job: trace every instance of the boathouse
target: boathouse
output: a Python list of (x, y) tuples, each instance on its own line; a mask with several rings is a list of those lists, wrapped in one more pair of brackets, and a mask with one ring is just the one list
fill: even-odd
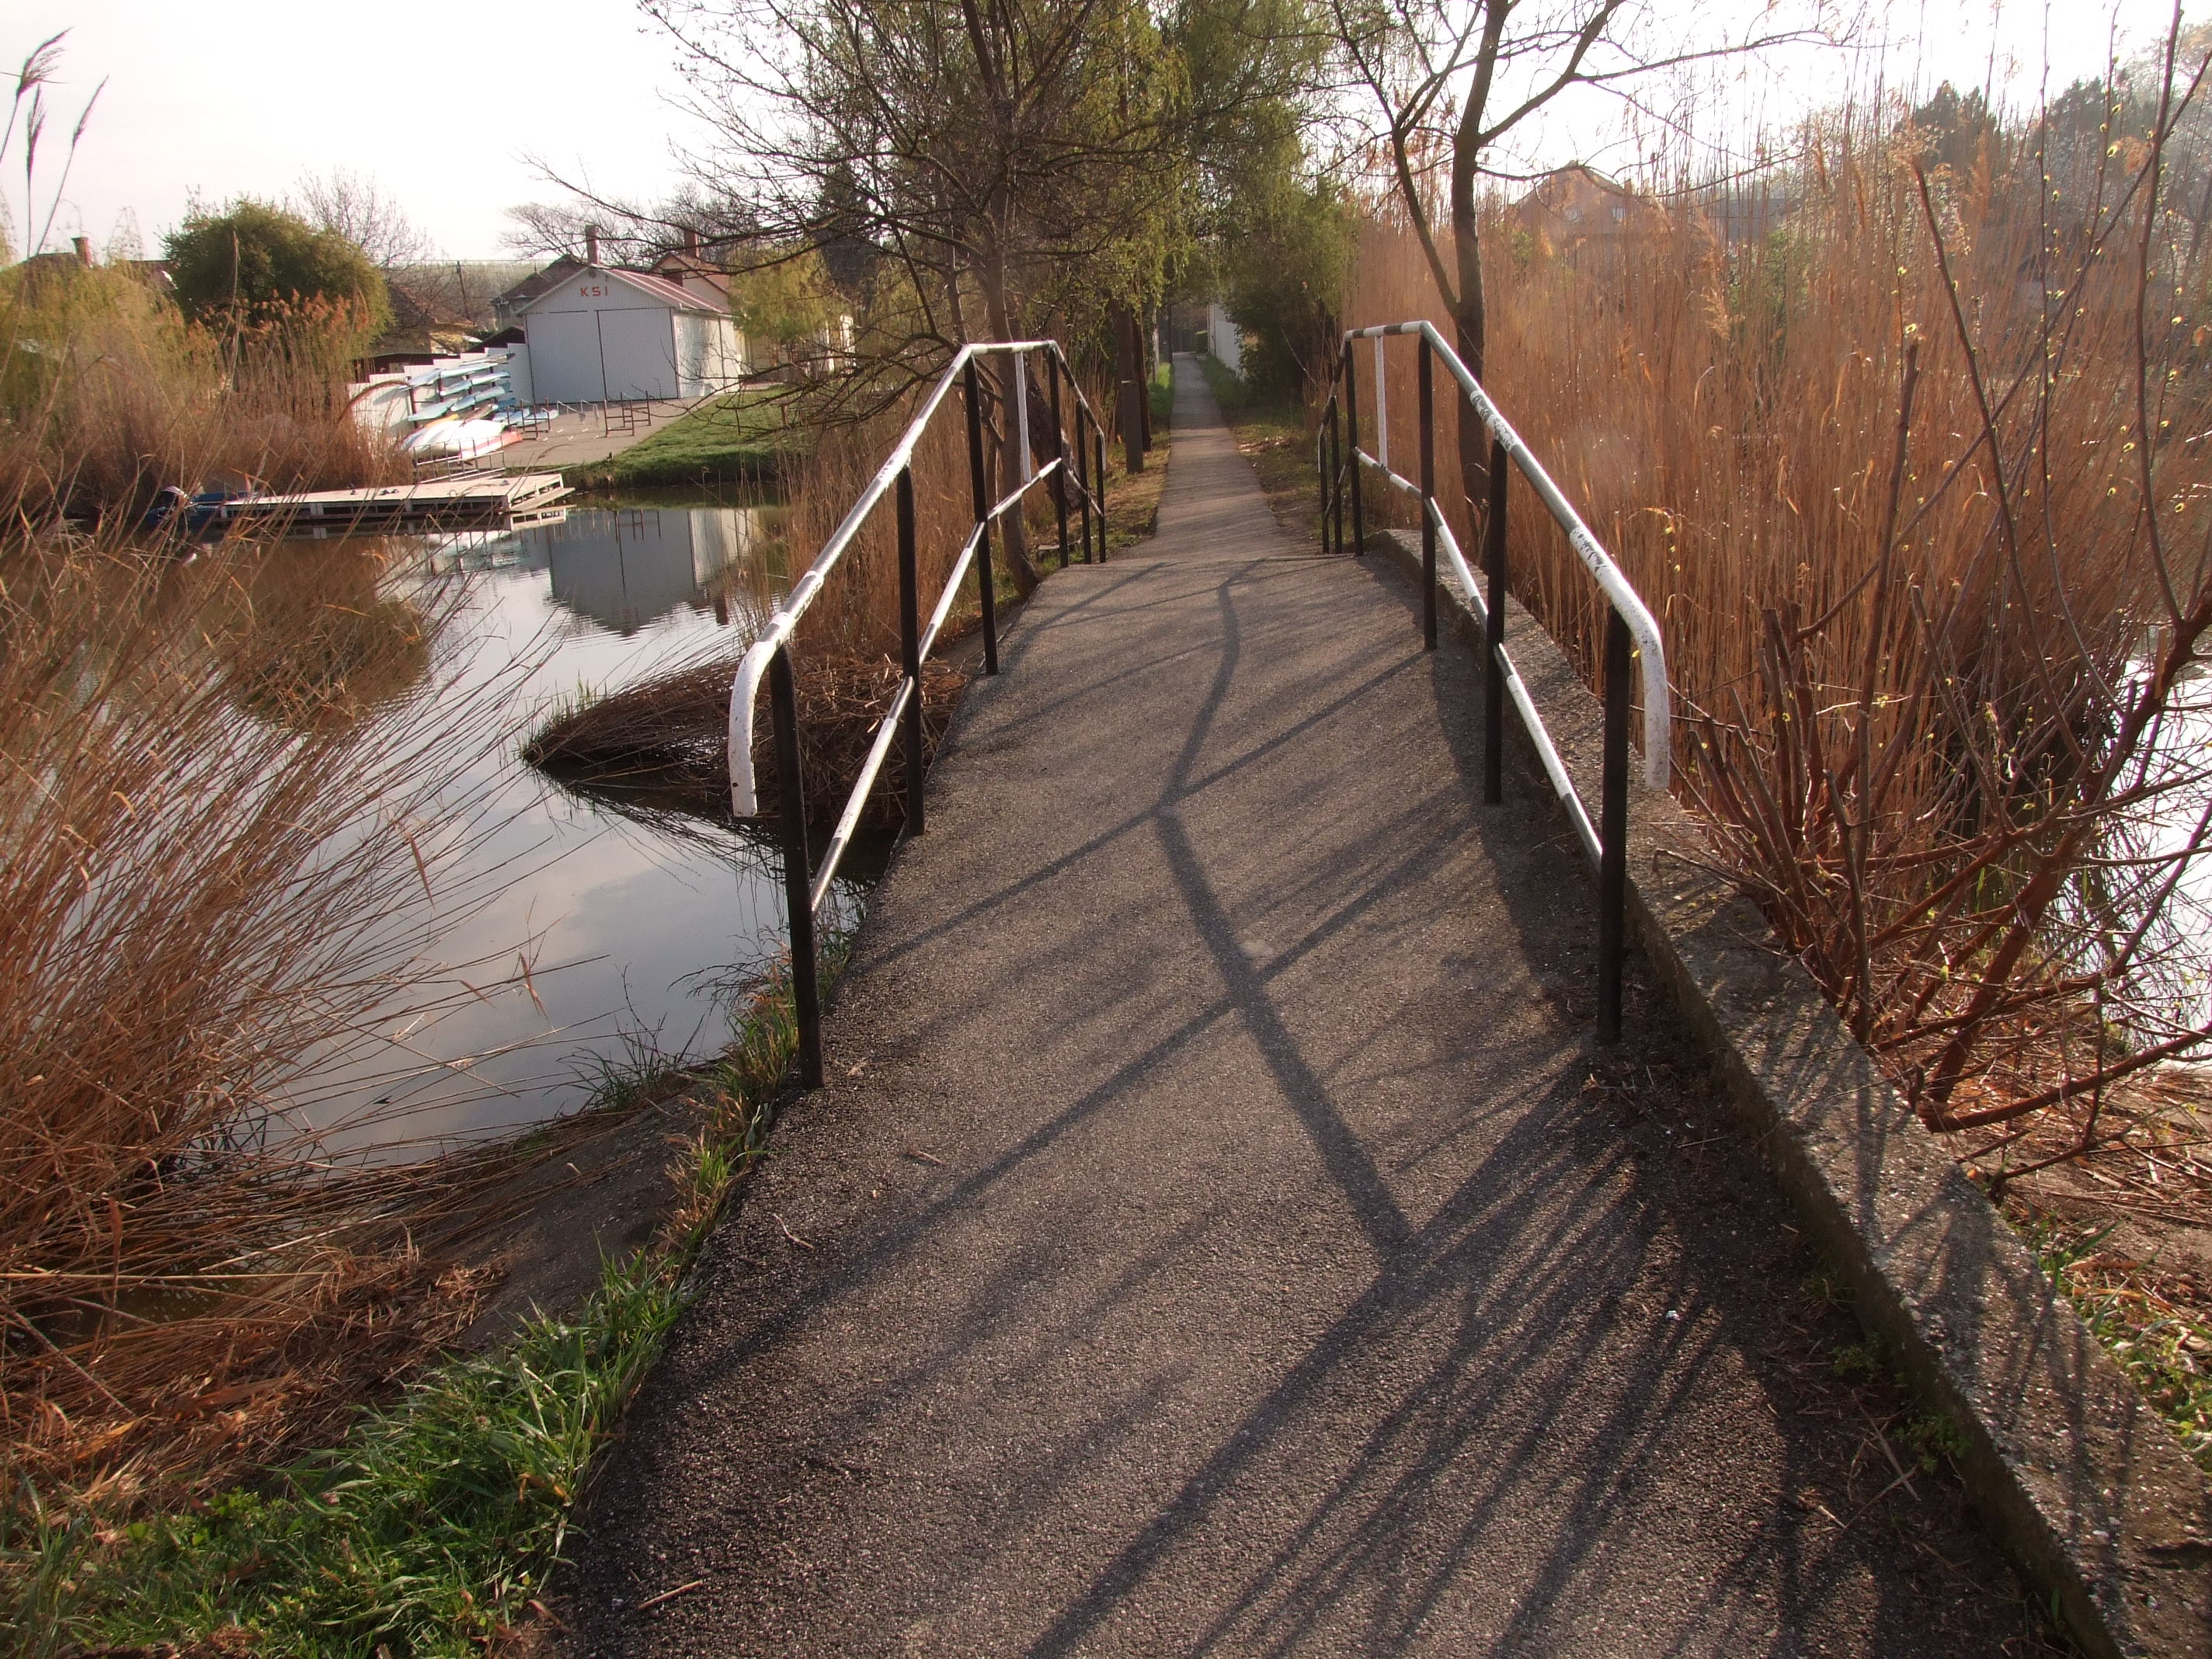
[(745, 372), (744, 342), (724, 302), (660, 275), (584, 264), (526, 303), (518, 316), (526, 345), (532, 398), (539, 404), (589, 404), (631, 398), (694, 399), (730, 387)]

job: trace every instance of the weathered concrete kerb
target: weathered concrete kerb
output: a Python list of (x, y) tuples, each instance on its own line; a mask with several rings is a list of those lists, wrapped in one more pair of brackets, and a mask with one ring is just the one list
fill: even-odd
[(1480, 686), (1465, 653), (1424, 653), (1403, 580), (1289, 542), (1187, 364), (1179, 374), (1175, 461), (1153, 544), (1048, 580), (1010, 635), (1003, 676), (973, 687), (930, 783), (930, 832), (895, 858), (829, 1015), (828, 1086), (793, 1104), (740, 1205), (703, 1255), (699, 1289), (587, 1509), (563, 1605), (579, 1655), (1996, 1655), (2033, 1636), (1996, 1549), (1935, 1481), (1893, 1486), (1880, 1436), (1828, 1363), (1851, 1326), (1800, 1289), (1814, 1260), (1671, 1006), (1633, 963), (1627, 1042), (1602, 1054), (1590, 1044), (1591, 886), (1537, 785), (1517, 779), (1506, 809), (1480, 804)]
[[(1706, 1047), (1720, 1059), (1740, 1108), (1787, 1193), (1828, 1256), (1850, 1276), (1863, 1319), (1903, 1357), (1917, 1387), (1965, 1429), (1969, 1486), (2015, 1557), (2054, 1592), (2075, 1637), (2096, 1656), (2192, 1656), (2212, 1653), (2212, 1486), (2039, 1268), (2028, 1249), (1932, 1138), (1836, 1016), (1802, 966), (1783, 951), (1755, 905), (1715, 874), (1703, 835), (1670, 797), (1639, 788), (1632, 806), (1631, 911), (1647, 956)], [(1599, 777), (1601, 709), (1549, 639), (1516, 605), (1508, 622), (1509, 650), (1578, 781)], [(1479, 653), (1481, 635), (1469, 605), (1447, 583), (1445, 611), (1463, 648)], [(1370, 542), (1418, 580), (1417, 541), (1393, 532)]]

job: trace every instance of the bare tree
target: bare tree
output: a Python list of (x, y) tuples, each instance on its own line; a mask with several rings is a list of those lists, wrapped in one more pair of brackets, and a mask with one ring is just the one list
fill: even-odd
[[(1510, 162), (1513, 141), (1562, 96), (1581, 88), (1632, 100), (1638, 82), (1698, 63), (1827, 38), (1828, 0), (1802, 0), (1792, 23), (1778, 0), (1762, 6), (1732, 34), (1726, 23), (1641, 0), (1330, 0), (1352, 78), (1379, 105), (1396, 191), (1454, 325), (1457, 352), (1478, 379), (1485, 374), (1486, 317), (1478, 216), (1482, 179), (1519, 173)], [(1463, 482), (1471, 501), (1483, 500), (1487, 458), (1478, 430), (1469, 422), (1461, 430)], [(1434, 222), (1429, 175), (1438, 155), (1449, 168), (1448, 225)]]
[(585, 216), (563, 204), (530, 203), (509, 207), (504, 214), (509, 222), (500, 236), (501, 243), (512, 252), (526, 258), (549, 258), (575, 254), (582, 248)]
[[(1155, 283), (1189, 161), (1182, 85), (1172, 49), (1142, 0), (647, 0), (647, 9), (679, 41), (696, 108), (715, 137), (690, 162), (700, 193), (727, 198), (754, 224), (765, 259), (860, 244), (897, 295), (875, 307), (879, 360), (897, 370), (889, 380), (928, 373), (961, 343), (1023, 337), (1035, 299), (1079, 270), (1107, 292), (1130, 296)], [(1003, 487), (1014, 487), (1018, 447), (1000, 442)], [(1000, 387), (1000, 434), (1006, 437), (1013, 404), (1011, 380)], [(1026, 580), (1032, 574), (1015, 534), (1014, 568)]]
[(352, 242), (387, 275), (403, 267), (428, 262), (435, 251), (431, 239), (409, 216), (401, 204), (371, 178), (335, 167), (327, 173), (305, 174), (296, 188), (300, 214), (319, 229), (337, 233)]

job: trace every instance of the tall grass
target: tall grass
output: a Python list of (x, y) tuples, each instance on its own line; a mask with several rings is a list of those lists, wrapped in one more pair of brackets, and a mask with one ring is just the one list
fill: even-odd
[(127, 1508), (140, 1491), (205, 1484), (331, 1420), (360, 1390), (450, 1334), (469, 1297), (409, 1247), (406, 1222), (488, 1170), (468, 1163), (373, 1171), (333, 1164), (309, 1121), (302, 1079), (360, 1036), (370, 1015), (414, 1005), (413, 963), (465, 900), (443, 888), (442, 872), (484, 824), (465, 779), (481, 752), (507, 738), (489, 715), (498, 682), (465, 684), (434, 611), (380, 598), (374, 574), (353, 553), (228, 546), (183, 565), (114, 541), (21, 528), (0, 556), (0, 1422), (9, 1480)]
[(306, 301), (251, 327), (212, 328), (186, 322), (170, 301), (127, 270), (40, 260), (0, 275), (0, 495), (33, 516), (136, 517), (162, 488), (252, 478), (280, 489), (349, 487), (403, 480), (409, 469), (385, 436), (370, 433), (351, 417), (344, 389), (349, 362), (362, 340), (362, 319), (343, 305)]
[[(701, 1107), (696, 1135), (675, 1154), (675, 1203), (652, 1245), (605, 1267), (598, 1291), (572, 1316), (532, 1318), (499, 1353), (449, 1358), (427, 1370), (395, 1399), (363, 1412), (326, 1447), (202, 1502), (155, 1510), (118, 1528), (81, 1507), (33, 1505), (0, 1546), (0, 1578), (15, 1595), (0, 1607), (0, 1650), (27, 1656), (164, 1642), (301, 1655), (467, 1655), (516, 1633), (556, 1568), (590, 1468), (684, 1303), (685, 1278), (724, 1204), (764, 1146), (797, 1036), (787, 962), (726, 988), (738, 1037), (719, 1062), (689, 1079)], [(822, 985), (833, 983), (850, 946), (850, 932), (834, 925), (823, 943)]]
[[(1712, 823), (1720, 851), (1935, 1128), (2008, 1127), (2203, 1041), (2206, 1009), (2180, 882), (2209, 797), (2188, 690), (2212, 604), (2205, 554), (2212, 463), (2202, 240), (2174, 187), (2168, 141), (2193, 86), (2185, 67), (2151, 131), (2063, 170), (2033, 128), (1943, 163), (1901, 109), (1851, 111), (1807, 132), (1802, 162), (1738, 189), (1765, 212), (1732, 211), (1711, 191), (1654, 200), (1625, 241), (1551, 246), (1494, 208), (1486, 236), (1492, 388), (1661, 617), (1684, 717), (1674, 735), (1684, 790)], [(1516, 587), (1588, 672), (1603, 623), (1595, 590), (1532, 497), (1516, 490), (1510, 521)], [(1364, 227), (1349, 309), (1353, 325), (1440, 313), (1408, 233), (1382, 210)], [(1391, 407), (1393, 453), (1413, 453), (1413, 399), (1401, 390)], [(1440, 422), (1439, 453), (1455, 453), (1455, 410)]]

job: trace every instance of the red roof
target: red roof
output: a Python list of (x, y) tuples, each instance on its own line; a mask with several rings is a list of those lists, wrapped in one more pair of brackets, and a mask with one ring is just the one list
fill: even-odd
[(630, 285), (653, 300), (679, 310), (715, 315), (726, 313), (669, 279), (647, 272), (607, 267), (585, 267), (568, 274), (562, 283), (549, 289), (532, 300), (523, 309), (534, 310), (570, 281), (586, 276), (602, 276), (616, 279)]

